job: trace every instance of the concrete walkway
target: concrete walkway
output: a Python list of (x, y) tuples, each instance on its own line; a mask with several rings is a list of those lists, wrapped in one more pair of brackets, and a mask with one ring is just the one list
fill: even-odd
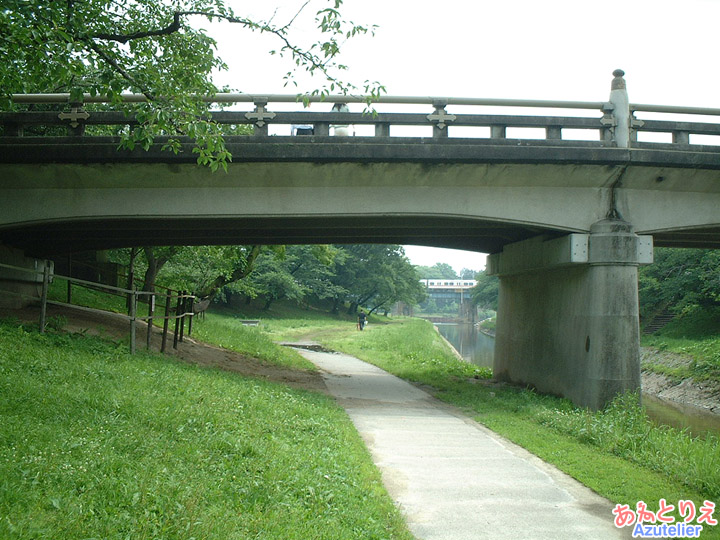
[(630, 538), (631, 529), (619, 530), (613, 526), (612, 504), (549, 465), (436, 400), (426, 393), (376, 367), (344, 354), (317, 352), (299, 349), (300, 353), (321, 368), (328, 389), (347, 411), (370, 450), (389, 492), (405, 515), (410, 528), (416, 538), (424, 540), (535, 539), (599, 539)]

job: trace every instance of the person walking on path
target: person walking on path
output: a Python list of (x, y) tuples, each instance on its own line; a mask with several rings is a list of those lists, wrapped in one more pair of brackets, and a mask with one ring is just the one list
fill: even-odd
[(362, 331), (364, 328), (367, 321), (367, 317), (363, 310), (360, 310), (360, 311), (358, 315), (358, 320), (357, 324), (358, 330)]

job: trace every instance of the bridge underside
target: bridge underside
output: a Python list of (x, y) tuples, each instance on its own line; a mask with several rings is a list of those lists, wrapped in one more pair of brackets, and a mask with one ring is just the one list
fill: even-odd
[(565, 233), (543, 228), (460, 218), (429, 216), (373, 216), (353, 217), (330, 215), (321, 217), (230, 218), (92, 219), (38, 224), (0, 231), (0, 243), (20, 249), (35, 257), (47, 257), (86, 250), (110, 249), (137, 245), (154, 246), (162, 245), (305, 244), (330, 243), (338, 244), (375, 243), (407, 244), (468, 250), (487, 253), (499, 252), (504, 245), (540, 235), (555, 236)]
[[(322, 217), (268, 218), (239, 218), (88, 219), (47, 223), (0, 230), (0, 244), (20, 249), (30, 256), (44, 258), (89, 250), (113, 249), (138, 245), (149, 246), (182, 245), (262, 245), (331, 243), (335, 244), (376, 243), (430, 246), (489, 253), (500, 253), (504, 246), (534, 237), (553, 238), (564, 236), (567, 232), (542, 227), (460, 218), (429, 216), (371, 216), (365, 217), (326, 216)], [(720, 249), (720, 227), (704, 228), (656, 233), (652, 236), (655, 247), (691, 247)]]

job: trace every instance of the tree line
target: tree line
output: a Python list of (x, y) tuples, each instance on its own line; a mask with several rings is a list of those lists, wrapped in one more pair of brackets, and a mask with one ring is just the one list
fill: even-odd
[(372, 313), (381, 311), (386, 312), (398, 301), (414, 305), (424, 300), (425, 291), (419, 280), (420, 276), (399, 245), (317, 245), (251, 246), (239, 245), (235, 246), (194, 246), (146, 247), (111, 251), (109, 256), (113, 261), (132, 268), (135, 276), (142, 276), (143, 290), (153, 291), (157, 283), (178, 290), (186, 290), (201, 298), (233, 304), (262, 301), (264, 309), (269, 309), (276, 301), (288, 300), (303, 304), (325, 303), (335, 314), (344, 308), (349, 313), (355, 313), (360, 306)]
[[(702, 309), (714, 309), (720, 307), (720, 251), (708, 249), (664, 248), (655, 248), (653, 264), (640, 267), (638, 272), (639, 286), (639, 302), (641, 319), (649, 321), (656, 315), (665, 310), (678, 314), (698, 307)], [(497, 277), (487, 275), (484, 270), (474, 274), (478, 284), (470, 291), (473, 302), (481, 308), (497, 310), (499, 281)], [(450, 279), (463, 276), (457, 276), (449, 265), (440, 263), (432, 267), (419, 267), (424, 278)]]
[(639, 296), (641, 317), (648, 320), (659, 312), (666, 310), (677, 313), (697, 307), (704, 308), (717, 308), (720, 304), (720, 251), (707, 249), (656, 248), (654, 252), (654, 263), (639, 269)]

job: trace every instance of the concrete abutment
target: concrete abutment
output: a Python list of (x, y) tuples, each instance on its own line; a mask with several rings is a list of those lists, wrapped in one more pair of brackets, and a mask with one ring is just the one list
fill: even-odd
[(640, 389), (638, 292), (637, 267), (652, 262), (652, 237), (635, 235), (630, 224), (620, 220), (604, 220), (593, 224), (589, 234), (575, 234), (553, 239), (539, 237), (505, 246), (503, 252), (490, 257), (489, 272), (500, 277), (500, 291), (496, 337), (494, 370), (496, 379), (533, 386), (542, 392), (565, 396), (576, 404), (594, 409), (603, 408), (615, 395)]
[(41, 297), (43, 283), (43, 272), (46, 261), (27, 257), (23, 251), (5, 246), (0, 243), (0, 308), (11, 309), (18, 309), (31, 304)]

